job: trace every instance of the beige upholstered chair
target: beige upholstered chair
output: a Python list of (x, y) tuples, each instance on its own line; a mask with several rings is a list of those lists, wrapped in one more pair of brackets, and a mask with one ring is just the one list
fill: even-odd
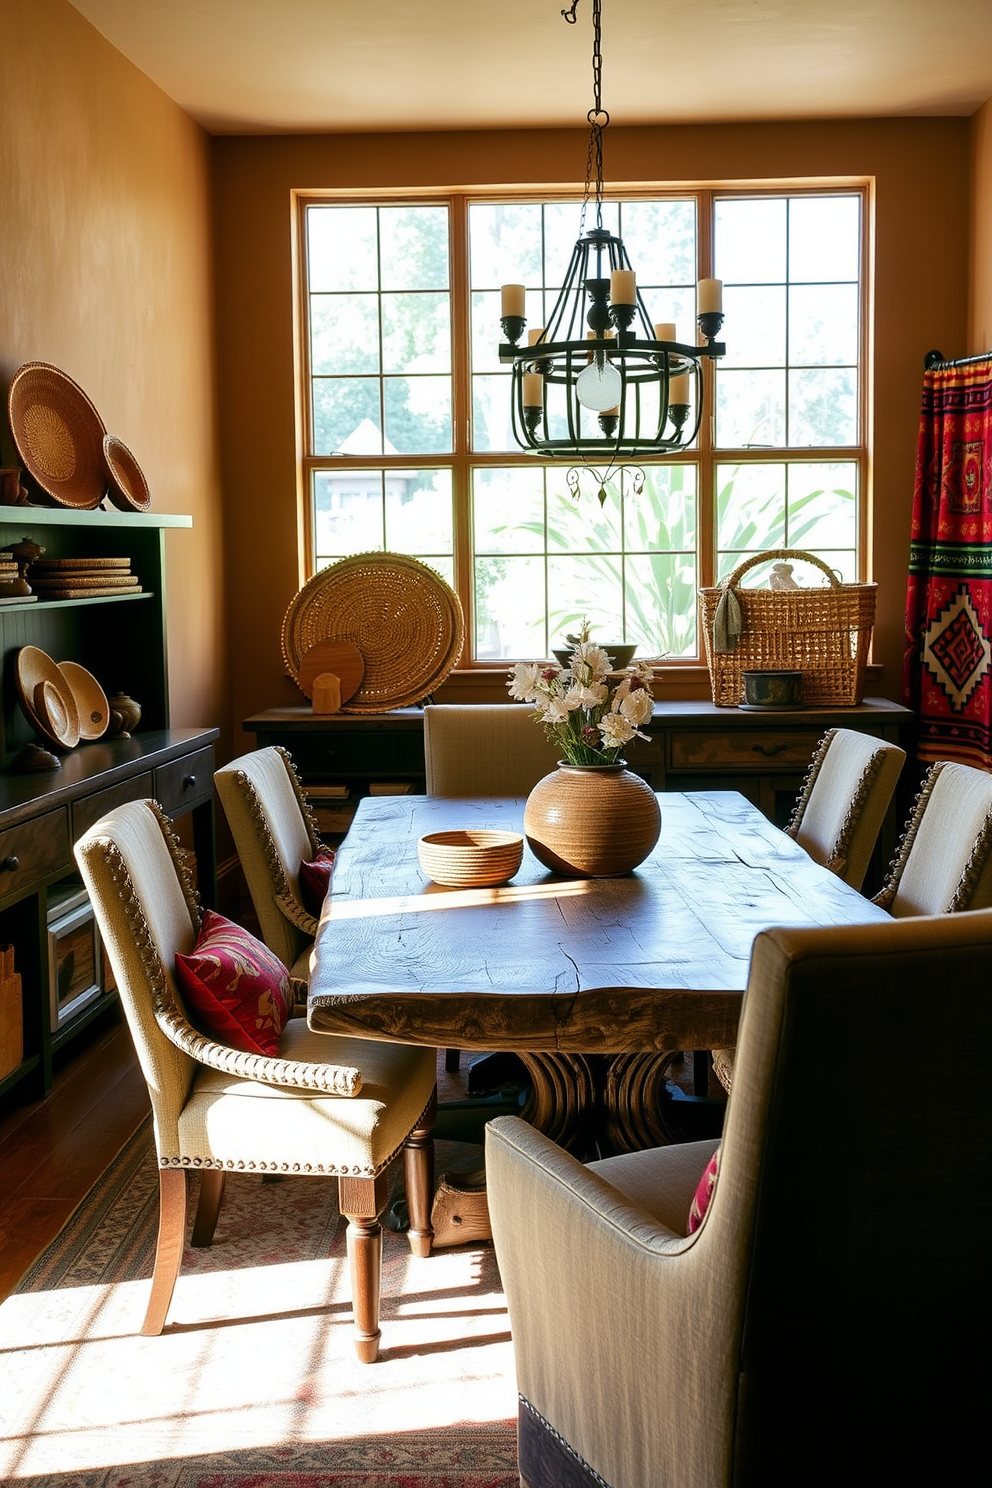
[[(992, 1036), (992, 910), (853, 927), (769, 930), (756, 938), (740, 1028), (737, 1080), (728, 1103), (716, 1184), (702, 1226), (687, 1236), (691, 1195), (716, 1143), (692, 1143), (581, 1164), (517, 1117), (500, 1117), (487, 1128), (488, 1193), (496, 1253), (509, 1307), (519, 1393), (520, 1475), (529, 1488), (746, 1488), (751, 1485), (914, 1483), (968, 1477), (986, 1449), (987, 1371), (964, 1365), (991, 1324), (992, 1136), (986, 1079), (955, 1076), (960, 1046), (983, 1050)], [(824, 1050), (845, 1050), (842, 1069)], [(920, 1071), (930, 1071), (923, 1109)]]
[(992, 906), (992, 774), (956, 762), (938, 762), (930, 768), (902, 837), (890, 872), (875, 901), (896, 917), (945, 913)]
[(486, 705), (427, 705), (424, 710), (424, 734), (427, 795), (448, 796), (526, 796), (536, 783), (556, 767), (558, 752), (534, 717), (534, 709), (520, 703)]
[(410, 1239), (414, 1254), (429, 1255), (436, 1064), (435, 1050), (312, 1033), (302, 1018), (290, 1018), (275, 1058), (237, 1052), (202, 1035), (189, 1024), (174, 975), (175, 955), (192, 951), (201, 917), (170, 823), (155, 802), (128, 802), (99, 821), (77, 843), (74, 850), (109, 956), (151, 1100), (160, 1175), (160, 1221), (154, 1276), (142, 1334), (162, 1332), (181, 1263), (186, 1222), (188, 1172), (198, 1171), (202, 1180), (192, 1243), (210, 1245), (228, 1172), (290, 1172), (337, 1178), (340, 1209), (346, 1217), (357, 1354), (366, 1363), (377, 1357), (381, 1231), (378, 1217), (385, 1203), (385, 1169), (402, 1150), (411, 1218)]
[[(532, 707), (511, 703), (487, 705), (427, 705), (424, 710), (424, 737), (427, 795), (456, 797), (479, 796), (526, 796), (539, 780), (556, 768), (558, 752), (534, 717)], [(450, 1072), (459, 1068), (459, 1050), (446, 1049), (446, 1068)]]
[(905, 750), (866, 734), (842, 728), (829, 729), (820, 742), (787, 830), (813, 860), (827, 867), (854, 888), (860, 889), (905, 759)]
[(264, 942), (296, 976), (305, 981), (309, 975), (309, 957), (318, 922), (306, 911), (300, 898), (298, 872), (301, 861), (313, 861), (322, 843), (289, 753), (279, 745), (247, 753), (215, 771), (214, 785), (229, 824)]
[[(859, 891), (906, 756), (904, 749), (856, 731), (833, 727), (821, 739), (786, 830), (814, 861), (828, 868)], [(731, 1089), (734, 1067), (734, 1049), (721, 1049), (712, 1051), (713, 1070), (726, 1090)]]

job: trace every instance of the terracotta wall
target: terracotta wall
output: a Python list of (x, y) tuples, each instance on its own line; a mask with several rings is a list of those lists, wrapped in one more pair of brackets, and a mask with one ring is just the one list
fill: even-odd
[(971, 194), (972, 204), (969, 283), (970, 287), (968, 355), (978, 355), (992, 349), (992, 98), (971, 118)]
[[(282, 615), (300, 581), (294, 404), (292, 189), (420, 187), (522, 183), (574, 183), (585, 168), (586, 135), (578, 131), (519, 132), (466, 134), (214, 139), (213, 150), (219, 322), (219, 412), (230, 568), (229, 610), (235, 723), (254, 710), (301, 700), (280, 666), (279, 637)], [(967, 119), (919, 119), (816, 124), (609, 129), (607, 181), (656, 182), (873, 177), (876, 191), (876, 292), (874, 322), (875, 516), (871, 563), (881, 590), (875, 648), (883, 670), (872, 685), (885, 696), (897, 697), (909, 521), (923, 355), (930, 347), (957, 348), (965, 344), (968, 312), (969, 123)]]
[[(0, 393), (4, 401), (13, 371), (29, 359), (51, 362), (66, 371), (88, 392), (108, 427), (132, 449), (149, 482), (154, 510), (193, 514), (193, 530), (167, 533), (172, 722), (179, 727), (226, 722), (221, 514), (216, 450), (207, 139), (201, 130), (62, 0), (0, 0)], [(0, 452), (9, 463), (15, 452), (3, 417)]]

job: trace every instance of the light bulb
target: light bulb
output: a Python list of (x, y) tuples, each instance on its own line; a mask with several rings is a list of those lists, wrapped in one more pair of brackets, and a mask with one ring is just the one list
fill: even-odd
[(619, 372), (611, 363), (597, 359), (579, 373), (575, 383), (576, 395), (580, 404), (591, 411), (602, 413), (615, 407), (620, 401), (622, 390), (622, 380)]

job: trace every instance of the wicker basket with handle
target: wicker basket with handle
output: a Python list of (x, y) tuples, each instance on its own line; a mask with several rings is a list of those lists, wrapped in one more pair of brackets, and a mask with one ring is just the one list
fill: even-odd
[[(876, 585), (872, 583), (843, 584), (825, 562), (812, 553), (797, 549), (778, 549), (758, 553), (741, 562), (720, 585), (700, 589), (703, 628), (713, 699), (718, 706), (738, 706), (744, 699), (742, 672), (785, 669), (802, 671), (803, 703), (814, 706), (853, 705), (861, 701), (875, 615)], [(827, 584), (781, 590), (741, 587), (742, 576), (757, 565), (783, 559), (810, 563), (826, 574)], [(740, 607), (741, 631), (734, 650), (716, 650), (714, 627), (718, 606), (727, 589), (733, 589)]]

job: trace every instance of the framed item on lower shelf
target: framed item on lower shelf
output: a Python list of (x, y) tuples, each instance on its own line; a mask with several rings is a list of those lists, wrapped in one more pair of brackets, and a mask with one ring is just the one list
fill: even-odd
[(111, 991), (109, 968), (86, 890), (79, 883), (57, 885), (49, 894), (47, 917), (49, 948), (51, 1026), (54, 1031), (66, 1025), (85, 1008)]

